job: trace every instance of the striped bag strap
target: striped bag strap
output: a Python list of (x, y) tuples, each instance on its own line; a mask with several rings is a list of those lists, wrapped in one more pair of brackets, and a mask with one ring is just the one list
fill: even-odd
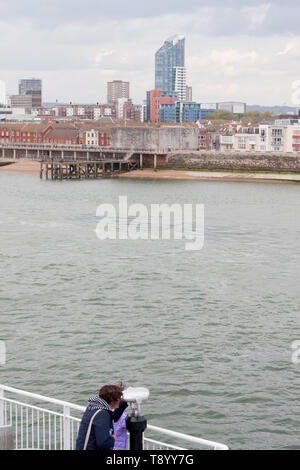
[(101, 409), (100, 409), (96, 411), (92, 417), (89, 424), (85, 440), (83, 450), (86, 450), (90, 435), (91, 429), (93, 422), (94, 419), (97, 414), (103, 410)]

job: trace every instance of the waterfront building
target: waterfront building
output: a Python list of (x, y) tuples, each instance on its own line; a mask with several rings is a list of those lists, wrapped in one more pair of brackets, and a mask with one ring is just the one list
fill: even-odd
[(212, 133), (210, 133), (205, 129), (199, 129), (199, 150), (212, 150)]
[(300, 152), (300, 125), (290, 125), (286, 126), (282, 125), (259, 125), (260, 145), (260, 151), (287, 152)]
[(254, 134), (246, 133), (238, 133), (233, 136), (234, 137), (233, 142), (233, 150), (240, 151), (259, 151), (260, 139), (259, 133), (252, 133)]
[(218, 150), (223, 151), (229, 151), (233, 150), (234, 142), (234, 136), (232, 135), (219, 135), (218, 144), (219, 142), (218, 149)]
[(130, 86), (129, 82), (125, 82), (120, 80), (115, 80), (111, 82), (107, 82), (107, 102), (110, 103), (117, 103), (118, 99), (125, 98), (127, 101), (130, 97)]
[[(155, 89), (161, 91), (170, 97), (174, 97), (176, 80), (177, 78), (177, 87), (179, 87), (179, 83), (185, 74), (185, 37), (182, 35), (174, 35), (166, 40), (155, 55)], [(176, 72), (176, 67), (181, 68)]]

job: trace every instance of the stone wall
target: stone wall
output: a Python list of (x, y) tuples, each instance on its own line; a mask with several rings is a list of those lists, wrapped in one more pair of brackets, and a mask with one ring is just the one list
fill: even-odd
[(194, 127), (174, 126), (167, 126), (158, 128), (142, 126), (132, 127), (134, 126), (118, 126), (116, 127), (105, 127), (105, 132), (111, 139), (110, 146), (114, 148), (125, 148), (133, 151), (143, 149), (144, 151), (163, 152), (182, 150), (188, 150), (193, 151), (198, 149), (198, 129)]
[(284, 154), (267, 152), (265, 153), (237, 153), (229, 152), (199, 151), (197, 152), (176, 152), (168, 154), (167, 159), (166, 167), (170, 168), (175, 167), (179, 168), (200, 169), (213, 169), (260, 171), (300, 171), (300, 155), (292, 154)]

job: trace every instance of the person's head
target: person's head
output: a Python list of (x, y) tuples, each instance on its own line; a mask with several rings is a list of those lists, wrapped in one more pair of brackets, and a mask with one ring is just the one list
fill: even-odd
[(104, 385), (99, 391), (99, 397), (107, 402), (107, 403), (111, 409), (115, 409), (119, 407), (120, 401), (122, 397), (122, 388), (116, 385)]

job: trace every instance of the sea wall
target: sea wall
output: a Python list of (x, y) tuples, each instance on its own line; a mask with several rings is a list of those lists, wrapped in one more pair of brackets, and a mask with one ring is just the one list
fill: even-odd
[(131, 126), (118, 126), (116, 127), (105, 127), (105, 132), (110, 138), (110, 146), (117, 149), (120, 148), (125, 148), (133, 151), (142, 149), (145, 151), (164, 152), (180, 150), (185, 151), (185, 150), (192, 151), (198, 149), (198, 136), (199, 132), (197, 128), (193, 127), (175, 126), (163, 126), (159, 128), (140, 126), (135, 127)]
[(209, 169), (214, 170), (218, 169), (231, 170), (266, 171), (300, 171), (300, 155), (275, 153), (270, 152), (250, 153), (244, 153), (207, 151), (187, 152), (180, 152), (168, 153), (166, 164), (167, 169), (168, 168)]

